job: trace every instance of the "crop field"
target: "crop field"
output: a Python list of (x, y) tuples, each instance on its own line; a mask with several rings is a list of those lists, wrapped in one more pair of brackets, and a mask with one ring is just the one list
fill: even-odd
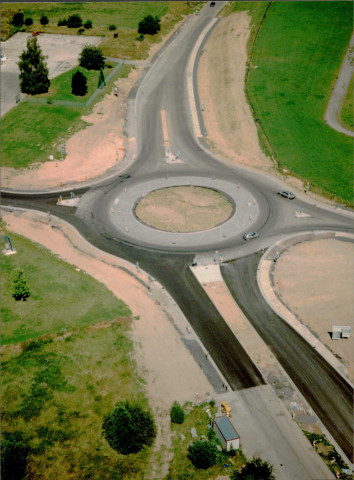
[[(42, 247), (20, 236), (9, 233), (13, 245), (18, 253), (1, 258), (2, 344), (13, 343), (2, 347), (1, 357), (2, 365), (1, 388), (2, 422), (2, 438), (8, 438), (9, 434), (16, 434), (28, 445), (27, 478), (46, 479), (61, 478), (70, 479), (85, 478), (96, 479), (131, 478), (142, 479), (150, 449), (125, 457), (113, 451), (101, 434), (104, 415), (112, 409), (118, 400), (137, 401), (144, 409), (148, 407), (143, 388), (144, 382), (138, 374), (133, 356), (133, 345), (130, 339), (131, 315), (129, 308), (102, 285), (87, 275), (62, 261)], [(19, 269), (23, 271), (31, 294), (27, 301), (17, 301), (12, 297), (13, 275)]]
[[(332, 198), (350, 205), (353, 203), (352, 194), (353, 190), (352, 167), (353, 152), (352, 139), (331, 129), (324, 123), (324, 115), (330, 95), (347, 48), (352, 31), (352, 10), (350, 2), (274, 2), (271, 6), (256, 39), (253, 51), (246, 89), (248, 97), (256, 116), (270, 144), (281, 170), (285, 169), (305, 181), (309, 181), (311, 188)], [(255, 7), (256, 18), (261, 19), (260, 7), (245, 4), (241, 7), (249, 10), (251, 15)]]
[[(76, 271), (74, 267), (62, 261), (48, 252), (45, 248), (35, 244), (21, 236), (10, 234), (11, 242), (18, 253), (9, 256), (1, 255), (1, 307), (2, 327), (1, 344), (15, 343), (36, 338), (47, 333), (61, 332), (119, 318), (131, 317), (130, 309), (102, 285), (81, 271)], [(31, 294), (27, 301), (16, 301), (13, 297), (13, 283), (16, 272), (22, 270)]]

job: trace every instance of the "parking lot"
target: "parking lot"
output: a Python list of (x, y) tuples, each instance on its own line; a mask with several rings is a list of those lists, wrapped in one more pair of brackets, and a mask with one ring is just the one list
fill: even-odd
[[(64, 72), (69, 70), (78, 64), (78, 57), (84, 45), (92, 45), (97, 46), (101, 41), (101, 37), (79, 36), (77, 35), (41, 34), (36, 37), (44, 55), (47, 57), (46, 60), (49, 71), (49, 78), (53, 78)], [(1, 74), (1, 117), (14, 106), (16, 105), (16, 97), (23, 99), (25, 95), (20, 92), (19, 81), (18, 77), (19, 73), (18, 65), (19, 57), (26, 47), (27, 40), (32, 35), (28, 33), (19, 32), (5, 42), (1, 42), (1, 53), (2, 57)]]

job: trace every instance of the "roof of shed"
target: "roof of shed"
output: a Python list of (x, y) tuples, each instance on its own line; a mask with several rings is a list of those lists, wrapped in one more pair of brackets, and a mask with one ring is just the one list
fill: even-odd
[(235, 439), (240, 438), (238, 434), (230, 420), (229, 417), (225, 416), (220, 416), (222, 417), (217, 417), (213, 420), (218, 427), (219, 429), (226, 441)]

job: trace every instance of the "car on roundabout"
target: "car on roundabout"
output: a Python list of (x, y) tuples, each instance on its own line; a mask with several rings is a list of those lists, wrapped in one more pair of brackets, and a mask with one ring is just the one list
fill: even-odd
[(296, 197), (297, 196), (293, 193), (289, 191), (283, 190), (282, 191), (278, 191), (277, 194), (285, 198), (290, 199), (295, 199)]
[(247, 232), (243, 235), (243, 239), (247, 241), (250, 240), (255, 239), (259, 237), (259, 233), (257, 232)]

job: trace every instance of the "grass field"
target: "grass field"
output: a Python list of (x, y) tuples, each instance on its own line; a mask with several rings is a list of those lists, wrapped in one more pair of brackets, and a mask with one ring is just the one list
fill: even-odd
[(353, 109), (354, 101), (353, 97), (354, 91), (354, 75), (349, 84), (347, 93), (345, 97), (341, 114), (340, 120), (344, 127), (351, 130), (354, 130), (354, 118)]
[[(101, 100), (106, 93), (112, 90), (113, 83), (119, 78), (126, 78), (133, 67), (129, 65), (122, 65), (113, 79), (111, 79), (88, 109), (49, 104), (36, 104), (28, 102), (22, 102), (2, 117), (1, 140), (2, 167), (11, 167), (16, 169), (29, 167), (31, 163), (48, 161), (49, 154), (60, 159), (60, 145), (75, 133), (90, 124), (81, 120), (81, 116), (87, 114), (94, 104)], [(52, 80), (52, 87), (47, 96), (55, 100), (70, 100), (80, 98), (69, 94), (67, 89), (71, 81), (71, 73), (67, 72)], [(98, 81), (97, 72), (91, 73), (90, 81), (93, 87)], [(89, 96), (82, 97), (87, 101)], [(38, 95), (33, 98), (42, 97)]]
[[(236, 455), (232, 457), (227, 455), (225, 451), (220, 452), (217, 465), (206, 470), (196, 469), (188, 458), (188, 446), (192, 443), (191, 428), (196, 428), (198, 439), (203, 435), (207, 437), (209, 432), (208, 425), (210, 421), (206, 409), (214, 410), (207, 404), (199, 406), (194, 406), (187, 404), (183, 407), (186, 413), (184, 422), (180, 425), (171, 423), (171, 427), (173, 434), (173, 440), (174, 456), (170, 464), (169, 472), (166, 480), (180, 480), (184, 479), (197, 480), (206, 480), (219, 477), (221, 475), (230, 475), (234, 470), (238, 469), (247, 461), (241, 450), (238, 450)], [(228, 464), (228, 468), (224, 468), (224, 464)]]
[[(69, 101), (81, 103), (86, 103), (94, 92), (97, 90), (100, 71), (88, 70), (79, 66), (78, 66), (58, 76), (51, 80), (51, 84), (47, 93), (31, 96), (30, 99), (42, 98), (63, 101)], [(72, 76), (77, 70), (83, 73), (87, 79), (87, 84), (88, 90), (86, 95), (82, 96), (76, 96), (71, 93), (71, 86)], [(107, 62), (103, 71), (105, 78), (109, 75), (112, 70), (117, 64), (112, 62)], [(128, 65), (123, 66), (120, 68), (129, 67)]]
[[(249, 100), (275, 155), (280, 169), (286, 169), (296, 176), (310, 182), (311, 188), (339, 201), (351, 205), (353, 201), (352, 163), (353, 155), (352, 140), (328, 127), (324, 121), (324, 113), (352, 32), (352, 10), (349, 2), (274, 2), (270, 8), (256, 40), (253, 52), (252, 65), (258, 67), (250, 69), (246, 88)], [(244, 5), (240, 2), (236, 7), (255, 12), (254, 20), (261, 21), (262, 9), (256, 2)]]
[[(65, 263), (41, 247), (20, 236), (10, 233), (10, 237), (17, 254), (1, 258), (2, 344), (22, 342), (13, 346), (3, 347), (1, 352), (2, 370), (1, 382), (2, 430), (3, 437), (10, 433), (21, 433), (30, 449), (27, 465), (27, 478), (50, 480), (54, 478), (76, 479), (83, 478), (100, 480), (125, 479), (143, 479), (143, 472), (150, 453), (148, 449), (138, 454), (125, 457), (115, 453), (101, 435), (103, 418), (119, 400), (136, 400), (144, 409), (148, 407), (143, 388), (144, 382), (138, 375), (133, 357), (133, 345), (130, 339), (131, 315), (129, 308), (102, 285), (84, 273)], [(32, 296), (25, 302), (16, 302), (12, 297), (12, 278), (17, 269), (21, 269), (24, 273)]]
[[(37, 337), (49, 332), (53, 333), (89, 325), (131, 315), (129, 308), (102, 285), (81, 271), (76, 271), (74, 267), (62, 261), (48, 252), (45, 248), (35, 244), (21, 236), (11, 234), (10, 239), (18, 254), (1, 257), (1, 307), (2, 327), (1, 344), (15, 343)], [(18, 270), (23, 270), (31, 295), (27, 301), (17, 301), (12, 297), (14, 276)]]
[[(38, 30), (45, 33), (75, 34), (79, 31), (65, 26), (57, 27), (58, 20), (65, 18), (73, 14), (80, 14), (83, 21), (91, 20), (93, 25), (92, 29), (85, 30), (84, 35), (91, 35), (104, 37), (100, 46), (106, 56), (111, 56), (119, 58), (132, 58), (139, 59), (146, 58), (151, 44), (161, 41), (161, 37), (170, 31), (173, 27), (183, 16), (200, 9), (204, 2), (173, 2), (91, 2), (78, 4), (62, 3), (30, 3), (6, 4), (2, 5), (1, 32), (1, 39), (5, 40), (12, 34), (14, 30), (10, 23), (15, 12), (22, 11), (25, 17), (33, 17), (34, 24), (28, 28), (24, 27), (24, 31), (34, 31)], [(138, 23), (148, 14), (161, 18), (161, 30), (159, 34), (152, 36), (146, 35), (142, 42), (137, 40), (138, 34)], [(46, 15), (50, 21), (48, 25), (42, 26), (39, 21), (42, 15)], [(113, 32), (107, 28), (113, 24), (118, 28)], [(114, 32), (118, 33), (118, 38), (113, 39)]]
[(2, 356), (2, 386), (1, 391), (2, 413), (2, 435), (13, 432), (21, 432), (30, 449), (27, 465), (28, 478), (47, 480), (63, 478), (69, 480), (83, 478), (95, 480), (130, 479), (142, 479), (149, 453), (148, 449), (137, 454), (128, 456), (119, 455), (110, 447), (101, 434), (103, 418), (119, 400), (136, 400), (146, 409), (147, 403), (142, 392), (142, 384), (137, 375), (133, 358), (128, 325), (116, 323), (107, 328), (78, 330), (68, 337), (48, 337), (38, 341), (28, 342), (20, 353), (14, 353), (7, 349)]

